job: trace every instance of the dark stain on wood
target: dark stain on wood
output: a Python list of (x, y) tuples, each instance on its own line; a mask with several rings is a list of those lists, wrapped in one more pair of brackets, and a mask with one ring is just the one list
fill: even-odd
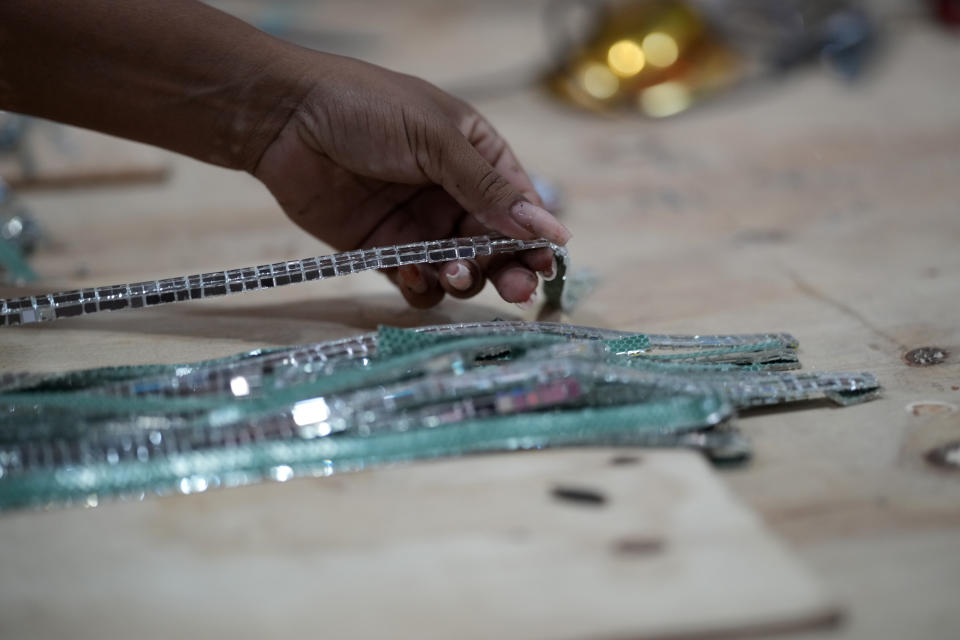
[(906, 364), (913, 367), (922, 367), (940, 364), (947, 360), (950, 354), (947, 350), (939, 347), (931, 346), (914, 348), (906, 352), (903, 357)]
[(960, 471), (960, 439), (931, 449), (924, 456), (928, 463), (940, 469), (944, 470), (957, 472)]
[(666, 545), (662, 539), (654, 537), (630, 537), (617, 540), (614, 544), (614, 552), (619, 555), (628, 555), (635, 556), (656, 554), (662, 552)]
[(582, 487), (562, 486), (557, 486), (552, 491), (552, 495), (555, 499), (576, 504), (587, 506), (601, 506), (605, 504), (607, 500), (606, 496), (602, 493), (596, 490)]

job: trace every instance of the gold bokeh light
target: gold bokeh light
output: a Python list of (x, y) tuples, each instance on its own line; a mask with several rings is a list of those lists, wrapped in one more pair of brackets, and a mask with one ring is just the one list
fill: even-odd
[(584, 90), (591, 96), (597, 99), (604, 100), (609, 98), (616, 94), (619, 88), (619, 80), (606, 65), (594, 62), (589, 64), (584, 67), (581, 73), (581, 82)]
[(675, 63), (679, 56), (679, 48), (675, 39), (666, 33), (660, 32), (653, 32), (644, 37), (642, 44), (642, 52), (647, 62), (654, 66), (662, 68), (667, 67)]
[(690, 89), (683, 83), (672, 81), (668, 81), (647, 88), (639, 95), (639, 104), (644, 113), (651, 117), (658, 118), (671, 116), (684, 111), (691, 106), (692, 100)]
[(631, 77), (639, 73), (645, 65), (645, 55), (643, 50), (635, 41), (628, 39), (624, 39), (616, 42), (609, 47), (607, 58), (608, 64), (615, 74), (625, 78)]

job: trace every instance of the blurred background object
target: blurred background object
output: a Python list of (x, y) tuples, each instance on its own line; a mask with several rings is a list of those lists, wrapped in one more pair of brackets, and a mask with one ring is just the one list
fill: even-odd
[(36, 279), (36, 275), (26, 261), (26, 257), (34, 252), (42, 237), (40, 226), (22, 203), (15, 196), (11, 188), (0, 178), (0, 276), (6, 282), (16, 284)]
[(35, 168), (32, 154), (29, 146), (26, 142), (27, 134), (33, 121), (32, 119), (22, 115), (5, 111), (0, 111), (0, 156), (14, 159), (23, 175), (28, 177), (33, 175)]
[(164, 154), (156, 149), (87, 130), (0, 110), (0, 177), (9, 186), (19, 190), (114, 185), (147, 182), (161, 182), (168, 178), (169, 166)]
[[(445, 90), (471, 101), (502, 97), (545, 82), (554, 95), (594, 112), (633, 111), (655, 118), (678, 114), (726, 91), (762, 79), (777, 78), (797, 66), (818, 62), (834, 75), (849, 80), (862, 75), (874, 53), (879, 28), (866, 6), (883, 15), (883, 8), (847, 0), (549, 0), (520, 3), (451, 3), (443, 10), (430, 10), (430, 2), (411, 2), (379, 7), (379, 19), (353, 20), (335, 5), (315, 5), (296, 1), (220, 0), (212, 2), (278, 37), (312, 49), (357, 57), (428, 78)], [(394, 23), (412, 42), (425, 37), (448, 59), (446, 65), (423, 59), (415, 46), (395, 48), (400, 41), (382, 27)], [(474, 37), (486, 27), (496, 27), (494, 39), (487, 42)], [(525, 17), (512, 24), (507, 16)], [(438, 77), (430, 72), (433, 68), (443, 69)], [(452, 19), (459, 15), (466, 23)]]
[(556, 215), (562, 213), (564, 205), (563, 193), (559, 185), (537, 174), (531, 174), (530, 178), (538, 195), (547, 209)]
[[(775, 77), (800, 64), (815, 60), (845, 79), (854, 79), (863, 72), (876, 39), (876, 29), (864, 10), (851, 3), (834, 0), (712, 0), (688, 1), (666, 0), (621, 0), (599, 3), (556, 0), (548, 8), (548, 24), (557, 45), (557, 66), (546, 82), (556, 94), (576, 105), (597, 111), (635, 110), (654, 119), (675, 115), (725, 90), (764, 78)], [(571, 26), (570, 13), (579, 12), (579, 24)]]
[(940, 21), (949, 26), (956, 27), (960, 26), (960, 0), (931, 0), (930, 3), (934, 11), (936, 16)]

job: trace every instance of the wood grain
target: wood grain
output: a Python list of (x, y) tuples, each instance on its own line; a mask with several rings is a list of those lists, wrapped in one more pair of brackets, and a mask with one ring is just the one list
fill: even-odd
[[(738, 421), (756, 445), (756, 458), (749, 467), (722, 473), (723, 481), (804, 559), (847, 608), (847, 624), (828, 638), (951, 638), (960, 624), (960, 475), (925, 463), (926, 452), (955, 437), (955, 428), (915, 409), (915, 402), (960, 405), (960, 110), (959, 40), (911, 18), (888, 23), (887, 53), (861, 85), (845, 86), (816, 69), (664, 122), (625, 117), (600, 120), (557, 104), (536, 89), (508, 92), (476, 103), (506, 136), (528, 168), (563, 186), (574, 263), (594, 269), (601, 283), (569, 321), (639, 331), (712, 333), (788, 330), (800, 339), (802, 361), (812, 369), (872, 370), (885, 386), (882, 400), (842, 410), (822, 404), (749, 413)], [(51, 243), (34, 261), (49, 289), (169, 276), (324, 253), (329, 249), (295, 231), (253, 178), (170, 157), (174, 171), (168, 184), (119, 190), (29, 194), (27, 201), (50, 230)], [(446, 301), (430, 312), (411, 311), (375, 273), (261, 294), (0, 332), (0, 367), (49, 370), (106, 364), (184, 361), (232, 353), (246, 348), (318, 340), (370, 330), (380, 323), (403, 325), (520, 316), (488, 290), (471, 302)], [(538, 3), (415, 3), (410, 6), (332, 2), (317, 6), (316, 24), (367, 35), (350, 53), (443, 83), (544, 54)], [(248, 518), (274, 521), (295, 516), (305, 507), (298, 500), (263, 501), (257, 488), (208, 497), (244, 503)], [(930, 345), (950, 354), (940, 365), (913, 368), (902, 359), (907, 351)], [(121, 532), (112, 534), (116, 545), (136, 543)], [(61, 530), (58, 544), (70, 544), (69, 532)], [(442, 39), (434, 42), (424, 34), (439, 29)], [(287, 486), (264, 489), (285, 496)]]
[[(682, 452), (651, 452), (626, 449), (486, 456), (232, 490), (38, 514), (16, 514), (1, 518), (0, 633), (7, 637), (51, 637), (67, 631), (74, 638), (181, 636), (251, 638), (274, 635), (381, 638), (692, 638), (789, 625), (803, 628), (836, 620), (836, 611), (813, 579), (720, 484), (698, 455)], [(570, 499), (575, 490), (601, 496), (601, 502)], [(611, 464), (612, 457), (630, 454), (633, 464)], [(57, 584), (83, 585), (83, 589), (60, 589)]]

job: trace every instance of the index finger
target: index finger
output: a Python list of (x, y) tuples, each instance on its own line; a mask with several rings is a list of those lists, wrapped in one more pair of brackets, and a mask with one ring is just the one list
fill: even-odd
[(467, 139), (477, 150), (484, 159), (488, 162), (512, 185), (530, 202), (542, 207), (543, 203), (531, 180), (507, 142), (487, 120), (478, 114), (474, 114), (462, 122), (461, 130)]

